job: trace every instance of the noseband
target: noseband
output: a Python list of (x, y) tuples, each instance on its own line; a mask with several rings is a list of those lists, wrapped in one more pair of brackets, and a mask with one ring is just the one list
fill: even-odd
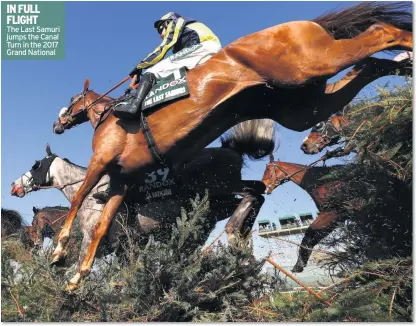
[[(86, 113), (87, 113), (89, 108), (86, 108), (86, 98), (85, 100), (87, 93), (91, 91), (89, 90), (85, 91), (83, 91), (79, 96), (77, 100), (70, 104), (70, 105), (67, 111), (64, 115), (68, 117), (68, 123), (72, 125), (73, 123), (73, 125), (77, 124), (77, 120), (81, 118), (85, 119)], [(82, 99), (83, 103), (83, 106), (79, 111), (74, 114), (72, 112), (74, 108)], [(92, 105), (88, 106), (91, 107), (91, 106)]]
[[(23, 186), (23, 177), (27, 177), (27, 186), (22, 187), (26, 190), (29, 186), (31, 191), (35, 191), (39, 190), (43, 186), (47, 186), (51, 183), (50, 172), (50, 167), (52, 163), (57, 156), (55, 155), (51, 155), (39, 161), (39, 166), (30, 170), (31, 178), (26, 173), (21, 176), (21, 182)], [(49, 181), (46, 180), (49, 176)]]
[[(320, 132), (320, 140), (318, 141), (313, 144), (312, 148), (315, 148), (322, 149), (327, 146), (331, 146), (336, 144), (339, 142), (341, 129), (336, 128), (333, 123), (331, 118), (325, 123), (325, 124), (323, 128)], [(323, 146), (320, 148), (318, 147)]]
[[(270, 188), (274, 189), (283, 184), (289, 181), (295, 175), (309, 168), (308, 166), (306, 167), (301, 168), (291, 174), (290, 174), (275, 162), (271, 162), (273, 163), (268, 163), (266, 166), (267, 170), (270, 165), (274, 166), (273, 167), (272, 171), (272, 175), (271, 177), (266, 179), (267, 180), (272, 179), (272, 181), (270, 185), (266, 187), (266, 189)], [(283, 172), (285, 175), (285, 177), (281, 179), (278, 178), (276, 172), (276, 168)]]

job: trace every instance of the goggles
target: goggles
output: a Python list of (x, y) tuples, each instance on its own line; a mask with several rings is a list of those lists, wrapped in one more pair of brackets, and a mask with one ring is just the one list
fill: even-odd
[(157, 28), (157, 32), (160, 34), (162, 34), (163, 30), (167, 27), (168, 23), (169, 22), (164, 22), (160, 24)]

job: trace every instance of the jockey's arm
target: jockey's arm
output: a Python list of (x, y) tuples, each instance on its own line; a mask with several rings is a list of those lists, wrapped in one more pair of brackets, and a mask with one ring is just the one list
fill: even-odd
[(170, 22), (167, 28), (166, 34), (161, 44), (150, 54), (138, 64), (136, 68), (141, 70), (142, 69), (148, 68), (154, 65), (163, 59), (166, 54), (172, 46), (174, 46), (182, 32), (184, 27), (185, 22), (183, 18), (179, 18), (178, 20)]

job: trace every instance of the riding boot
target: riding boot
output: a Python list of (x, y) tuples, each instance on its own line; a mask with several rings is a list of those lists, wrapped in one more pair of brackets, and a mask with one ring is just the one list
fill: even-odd
[(141, 107), (141, 104), (153, 85), (156, 79), (155, 75), (151, 73), (145, 73), (142, 77), (137, 90), (136, 96), (132, 102), (123, 102), (118, 105), (114, 108), (114, 115), (119, 118), (123, 119), (127, 119), (135, 117)]
[(109, 199), (110, 185), (106, 190), (98, 192), (92, 195), (92, 197), (96, 199), (101, 203), (103, 204), (107, 202)]

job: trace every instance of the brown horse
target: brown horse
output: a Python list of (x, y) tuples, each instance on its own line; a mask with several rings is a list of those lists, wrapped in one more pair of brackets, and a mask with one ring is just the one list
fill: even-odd
[[(345, 222), (348, 216), (354, 216), (354, 212), (360, 211), (363, 205), (359, 194), (354, 193), (354, 198), (347, 203), (351, 214), (345, 214), (345, 206), (335, 203), (343, 194), (351, 191), (349, 179), (355, 177), (360, 178), (360, 168), (352, 164), (347, 165), (352, 169), (349, 173), (345, 172), (345, 166), (313, 167), (291, 163), (275, 161), (270, 154), (270, 161), (267, 165), (262, 180), (266, 187), (266, 194), (271, 194), (275, 188), (287, 181), (292, 181), (306, 191), (312, 198), (320, 212), (315, 220), (306, 231), (301, 243), (298, 259), (292, 270), (294, 272), (302, 272), (308, 261), (314, 247), (334, 230), (339, 223)], [(385, 175), (381, 175), (376, 172), (366, 172), (362, 174), (368, 176), (366, 186), (379, 188), (377, 201), (384, 201), (382, 209), (389, 220), (394, 216), (401, 215), (403, 229), (411, 230), (411, 207), (412, 203), (411, 194), (401, 182)], [(326, 180), (323, 176), (342, 170), (343, 180)], [(389, 228), (385, 227), (385, 232), (397, 237)], [(386, 193), (390, 186), (394, 188), (393, 195)], [(360, 187), (364, 187), (364, 182), (360, 181)], [(363, 223), (371, 224), (368, 220)], [(358, 190), (354, 188), (353, 192)]]
[[(312, 127), (311, 131), (307, 137), (305, 137), (301, 146), (302, 151), (306, 154), (316, 154), (322, 151), (324, 148), (338, 144), (341, 139), (341, 133), (344, 128), (350, 124), (346, 116), (344, 116), (343, 112), (338, 112), (332, 116), (326, 121), (322, 121)], [(343, 151), (342, 155), (348, 155), (350, 151)]]
[[(312, 252), (313, 247), (334, 230), (336, 226), (337, 211), (332, 209), (327, 211), (325, 204), (330, 202), (339, 189), (340, 182), (318, 182), (318, 178), (322, 177), (323, 168), (317, 167), (310, 167), (298, 164), (276, 161), (275, 162), (272, 155), (270, 155), (270, 161), (266, 166), (262, 181), (266, 186), (266, 194), (271, 194), (274, 189), (286, 181), (292, 181), (306, 191), (312, 198), (320, 212), (318, 216), (306, 231), (302, 241), (297, 262), (292, 270), (294, 272), (302, 272), (307, 263)], [(325, 169), (327, 172), (334, 167)]]
[[(159, 152), (175, 166), (175, 159), (192, 156), (194, 152), (205, 147), (232, 126), (249, 119), (270, 118), (290, 129), (301, 131), (324, 119), (350, 102), (360, 89), (357, 84), (361, 84), (358, 71), (353, 79), (345, 79), (328, 89), (327, 80), (342, 70), (358, 63), (377, 52), (394, 49), (412, 50), (412, 15), (406, 4), (377, 2), (360, 4), (348, 9), (324, 15), (312, 21), (296, 21), (274, 26), (241, 38), (231, 43), (204, 64), (191, 70), (188, 75), (190, 97), (164, 107), (148, 117), (148, 126), (153, 135), (152, 148), (157, 148)], [(93, 152), (84, 182), (72, 200), (70, 211), (60, 234), (51, 264), (60, 264), (65, 255), (71, 228), (77, 213), (84, 199), (106, 171), (110, 175), (113, 192), (95, 229), (89, 251), (77, 274), (70, 281), (69, 290), (75, 288), (81, 278), (90, 272), (98, 245), (108, 228), (128, 189), (128, 178), (142, 169), (157, 162), (148, 146), (146, 139), (147, 134), (141, 126), (141, 121), (123, 121), (111, 115), (97, 127), (99, 117), (94, 111), (93, 103), (100, 96), (89, 90), (87, 81), (82, 93), (74, 98), (68, 111), (73, 124), (79, 119), (89, 119), (96, 128), (92, 144)]]
[(33, 207), (34, 216), (32, 222), (33, 231), (37, 233), (38, 242), (39, 246), (43, 244), (45, 238), (49, 238), (53, 240), (53, 238), (60, 230), (63, 224), (68, 213), (69, 208), (65, 207), (58, 206), (54, 207), (45, 207), (40, 209)]

